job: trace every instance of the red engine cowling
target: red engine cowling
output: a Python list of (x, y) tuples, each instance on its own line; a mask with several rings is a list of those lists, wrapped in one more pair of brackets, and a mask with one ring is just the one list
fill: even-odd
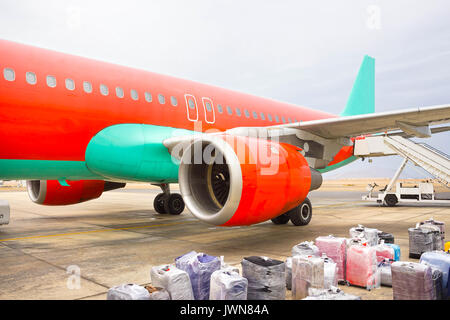
[(45, 205), (66, 205), (75, 204), (90, 200), (95, 199), (101, 196), (103, 192), (124, 187), (126, 183), (107, 182), (100, 180), (90, 180), (68, 181), (69, 186), (63, 186), (56, 180), (32, 180), (27, 182), (27, 188), (30, 199), (35, 203)]
[(179, 174), (180, 191), (187, 206), (196, 217), (207, 223), (224, 226), (250, 225), (262, 222), (278, 216), (303, 202), (310, 190), (318, 188), (322, 181), (321, 174), (310, 168), (300, 149), (289, 144), (242, 136), (221, 134), (204, 136), (198, 140), (194, 140), (185, 151), (181, 159)]

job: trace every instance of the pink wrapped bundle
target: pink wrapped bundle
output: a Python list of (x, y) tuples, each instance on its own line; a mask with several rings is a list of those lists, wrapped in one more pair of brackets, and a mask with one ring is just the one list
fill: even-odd
[(395, 260), (394, 257), (395, 257), (395, 253), (394, 248), (391, 247), (382, 243), (376, 246), (375, 245), (377, 261), (379, 263), (385, 260), (385, 259), (389, 259), (391, 261)]
[(346, 272), (347, 280), (350, 284), (358, 286), (365, 287), (369, 290), (376, 287), (379, 287), (380, 283), (380, 276), (377, 270), (377, 266), (376, 247), (369, 247), (361, 245), (354, 245), (347, 249), (347, 257)]
[(345, 271), (346, 263), (346, 239), (337, 237), (331, 236), (322, 236), (315, 239), (315, 244), (319, 249), (320, 256), (324, 253), (336, 263), (337, 267), (337, 279), (338, 281), (346, 279), (346, 269)]

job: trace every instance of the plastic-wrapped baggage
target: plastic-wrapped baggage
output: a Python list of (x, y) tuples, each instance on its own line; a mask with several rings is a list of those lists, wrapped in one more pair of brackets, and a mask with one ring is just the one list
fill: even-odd
[(226, 269), (222, 269), (216, 271), (212, 273), (211, 277), (210, 292), (210, 300), (247, 300), (247, 296), (248, 280), (244, 278), (237, 273)]
[(219, 257), (221, 265), (220, 269), (227, 269), (227, 270), (235, 272), (239, 274), (240, 273), (238, 268), (234, 266), (229, 265), (229, 264), (224, 261), (224, 256), (221, 256)]
[(144, 288), (150, 293), (149, 300), (170, 300), (170, 296), (168, 292), (168, 291), (163, 288), (161, 288), (155, 287), (151, 285), (148, 285)]
[(450, 285), (449, 283), (450, 263), (450, 254), (440, 251), (433, 251), (431, 252), (427, 252), (423, 253), (420, 259), (420, 263), (428, 265), (441, 271), (442, 273), (442, 285), (441, 283), (442, 291), (442, 299), (450, 299), (450, 293), (449, 289)]
[(380, 243), (383, 240), (385, 244), (389, 243), (393, 244), (394, 242), (394, 236), (392, 234), (381, 231), (378, 231), (378, 238)]
[(194, 297), (192, 287), (188, 273), (175, 267), (174, 265), (161, 265), (152, 267), (150, 273), (153, 286), (163, 288), (169, 293), (171, 300), (194, 300)]
[(380, 273), (380, 283), (383, 287), (384, 286), (392, 287), (392, 277), (391, 266), (391, 262), (386, 259), (387, 260), (382, 261), (378, 263), (378, 269)]
[(248, 289), (247, 296), (248, 300), (285, 300), (286, 293), (285, 272), (285, 262), (261, 256), (252, 256), (250, 257), (246, 257), (241, 261), (242, 269), (242, 276), (248, 280)]
[(336, 263), (337, 267), (337, 275), (338, 281), (345, 280), (346, 278), (346, 255), (347, 247), (345, 238), (335, 237), (330, 235), (328, 236), (321, 236), (316, 238), (315, 242), (318, 248), (321, 255), (324, 253)]
[(285, 262), (285, 266), (286, 282), (286, 288), (287, 290), (291, 290), (292, 288), (292, 257), (288, 257)]
[(377, 229), (364, 227), (363, 225), (359, 225), (356, 227), (354, 227), (349, 230), (350, 236), (350, 238), (360, 237), (366, 239), (369, 246), (374, 246), (378, 244), (378, 231)]
[(292, 260), (292, 298), (297, 300), (302, 299), (308, 296), (308, 289), (313, 288), (323, 289), (324, 283), (324, 260), (321, 258), (309, 256), (299, 255), (295, 255)]
[(389, 246), (394, 249), (394, 261), (399, 261), (401, 257), (401, 251), (400, 246), (396, 244), (386, 243), (387, 246)]
[(347, 262), (346, 266), (347, 270), (347, 280), (350, 284), (363, 287), (369, 290), (380, 286), (380, 275), (377, 266), (376, 248), (362, 245), (353, 245), (347, 249)]
[(344, 292), (336, 287), (332, 287), (329, 289), (315, 289), (313, 288), (309, 289), (309, 296), (301, 300), (361, 300), (361, 297), (344, 293)]
[(436, 300), (436, 291), (433, 279), (433, 271), (431, 267), (424, 264), (402, 261), (398, 261), (391, 264), (392, 275), (392, 280), (393, 296), (394, 300)]
[(149, 292), (144, 287), (134, 284), (122, 284), (117, 286), (110, 288), (107, 293), (107, 300), (149, 300), (150, 296)]
[(305, 241), (296, 245), (292, 248), (292, 256), (299, 255), (315, 256), (319, 256), (320, 255), (318, 247), (312, 242)]
[(197, 253), (193, 251), (175, 259), (176, 267), (187, 272), (190, 279), (195, 300), (208, 300), (210, 293), (210, 280), (212, 272), (219, 270), (221, 266), (220, 258), (202, 253)]
[(381, 242), (381, 243), (375, 246), (376, 251), (377, 261), (379, 263), (385, 260), (386, 259), (393, 261), (395, 260), (395, 253), (394, 249), (383, 242)]
[(323, 253), (322, 258), (324, 262), (324, 289), (329, 289), (332, 287), (336, 287), (338, 283), (338, 268), (336, 263), (330, 258), (326, 256), (327, 255)]
[(437, 221), (432, 218), (429, 219), (419, 223), (420, 228), (421, 227), (424, 227), (433, 226), (438, 228), (440, 235), (441, 241), (441, 245), (440, 247), (436, 246), (435, 249), (436, 250), (444, 250), (445, 244), (445, 223), (441, 221)]
[(436, 244), (440, 242), (440, 235), (438, 230), (434, 230), (429, 228), (416, 227), (416, 228), (408, 228), (409, 240), (409, 257), (419, 259), (422, 253), (432, 251), (436, 249)]

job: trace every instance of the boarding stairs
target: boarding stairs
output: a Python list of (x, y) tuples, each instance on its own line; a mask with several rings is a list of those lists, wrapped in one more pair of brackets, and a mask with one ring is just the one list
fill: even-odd
[(376, 136), (366, 137), (363, 139), (355, 141), (355, 148), (354, 155), (361, 157), (371, 157), (391, 155), (401, 155), (405, 160), (405, 162), (410, 161), (416, 165), (421, 167), (433, 176), (440, 183), (450, 189), (450, 156), (424, 143), (416, 143), (399, 135), (380, 135)]

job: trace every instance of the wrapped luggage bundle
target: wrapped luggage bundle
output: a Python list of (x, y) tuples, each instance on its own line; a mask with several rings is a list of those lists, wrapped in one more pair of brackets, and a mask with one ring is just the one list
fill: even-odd
[(297, 300), (302, 299), (308, 296), (308, 290), (311, 288), (323, 289), (324, 283), (324, 260), (321, 258), (301, 255), (293, 256), (292, 263), (292, 298)]
[(216, 271), (212, 273), (211, 277), (210, 292), (210, 300), (247, 300), (247, 293), (248, 283), (247, 279), (242, 277), (237, 273), (233, 271), (226, 269), (222, 269)]
[(392, 287), (392, 279), (391, 262), (387, 259), (378, 263), (378, 268), (380, 275), (380, 283), (383, 287), (384, 286)]
[(393, 244), (394, 242), (394, 236), (392, 234), (381, 231), (378, 231), (378, 236), (379, 242), (384, 241), (385, 244), (389, 243)]
[(393, 261), (395, 260), (395, 253), (394, 248), (386, 244), (385, 245), (383, 241), (381, 241), (381, 243), (375, 246), (376, 251), (377, 261), (379, 263), (385, 260), (386, 259)]
[(219, 258), (220, 260), (220, 269), (225, 269), (231, 271), (233, 271), (239, 274), (239, 269), (236, 267), (232, 266), (228, 264), (224, 261), (224, 256), (220, 256)]
[(322, 256), (322, 260), (324, 261), (324, 289), (329, 289), (332, 287), (336, 287), (338, 283), (338, 268), (336, 263), (324, 253)]
[(392, 249), (393, 247), (394, 253), (394, 261), (399, 261), (401, 257), (401, 251), (400, 246), (396, 244), (386, 243), (386, 245), (391, 247)]
[(305, 241), (296, 245), (292, 248), (292, 256), (299, 255), (313, 256), (317, 256), (318, 257), (320, 255), (319, 250), (319, 248), (312, 242)]
[(176, 267), (187, 272), (190, 279), (195, 300), (208, 300), (210, 293), (210, 280), (212, 272), (219, 270), (221, 266), (221, 262), (219, 258), (202, 253), (198, 253), (193, 251), (175, 259)]
[(168, 291), (163, 288), (157, 287), (155, 287), (151, 285), (148, 285), (144, 288), (150, 293), (149, 300), (171, 300)]
[(450, 299), (450, 286), (449, 282), (450, 264), (450, 254), (440, 251), (434, 251), (432, 252), (427, 252), (423, 253), (420, 259), (420, 263), (430, 266), (437, 269), (441, 271), (442, 275), (441, 283), (442, 291), (441, 295), (443, 299)]
[(313, 288), (309, 289), (309, 296), (301, 300), (360, 300), (362, 299), (358, 296), (352, 295), (344, 293), (344, 292), (336, 287), (332, 287), (328, 289), (317, 289)]
[(327, 236), (323, 236), (316, 238), (315, 243), (319, 249), (319, 253), (321, 254), (325, 253), (327, 257), (331, 258), (335, 262), (337, 266), (337, 275), (338, 281), (346, 279), (346, 272), (345, 268), (346, 262), (346, 253), (347, 247), (345, 238), (335, 237), (331, 235)]
[(445, 223), (440, 221), (437, 221), (432, 218), (429, 219), (419, 223), (419, 227), (425, 228), (428, 227), (432, 227), (430, 226), (437, 228), (437, 230), (439, 230), (441, 241), (440, 248), (437, 244), (434, 250), (444, 250), (445, 244)]
[(122, 284), (117, 286), (110, 288), (107, 293), (107, 300), (150, 300), (150, 295), (148, 291), (144, 287), (134, 284)]
[(378, 244), (378, 233), (379, 231), (377, 229), (364, 227), (363, 225), (359, 225), (356, 227), (354, 227), (349, 230), (350, 236), (350, 238), (362, 238), (366, 239), (369, 246), (374, 246)]
[(441, 242), (440, 235), (438, 230), (434, 230), (430, 228), (423, 228), (416, 225), (416, 228), (408, 228), (409, 240), (409, 257), (419, 259), (422, 253), (431, 251), (435, 250), (437, 244)]
[(285, 272), (285, 264), (284, 262), (266, 257), (258, 256), (253, 256), (249, 257), (245, 257), (241, 262), (242, 268), (242, 276), (248, 280), (248, 289), (247, 296), (248, 300), (285, 300), (286, 293)]
[[(436, 294), (437, 290), (436, 285), (439, 274), (437, 269), (433, 272), (432, 268), (423, 264), (411, 262), (405, 262), (400, 261), (394, 262), (391, 266), (392, 274), (392, 280), (393, 296), (394, 300), (436, 300), (437, 298)], [(433, 281), (433, 275), (435, 279)]]
[(292, 257), (288, 257), (285, 262), (285, 266), (286, 282), (286, 288), (287, 290), (291, 290), (292, 288)]
[(152, 267), (150, 272), (151, 280), (153, 286), (162, 288), (166, 290), (169, 294), (171, 300), (193, 300), (194, 298), (192, 287), (188, 273), (175, 267), (174, 265), (161, 265)]
[(380, 286), (380, 275), (378, 271), (377, 265), (376, 248), (362, 245), (353, 245), (347, 249), (347, 262), (346, 266), (347, 274), (346, 280), (353, 285), (364, 287), (369, 290)]

